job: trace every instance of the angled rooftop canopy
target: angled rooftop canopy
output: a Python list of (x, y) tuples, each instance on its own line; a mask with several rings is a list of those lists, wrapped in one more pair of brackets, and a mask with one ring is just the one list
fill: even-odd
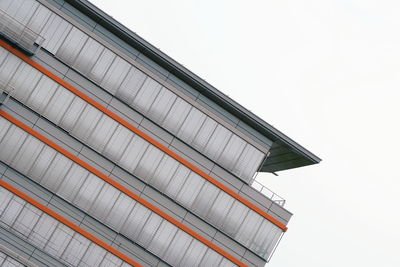
[(158, 49), (92, 4), (88, 1), (84, 0), (65, 0), (78, 9), (87, 14), (98, 23), (151, 59), (174, 75), (182, 80), (208, 98), (215, 102), (229, 112), (274, 142), (270, 151), (270, 155), (264, 163), (261, 169), (262, 172), (274, 172), (315, 164), (321, 161), (321, 159), (269, 124), (211, 85)]

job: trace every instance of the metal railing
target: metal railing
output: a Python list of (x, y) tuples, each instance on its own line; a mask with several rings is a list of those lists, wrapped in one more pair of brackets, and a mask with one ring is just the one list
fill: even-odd
[(29, 28), (27, 26), (16, 20), (0, 9), (0, 34), (5, 38), (19, 46), (27, 52), (32, 55), (40, 48), (43, 43), (45, 39), (40, 35)]
[(256, 180), (253, 180), (253, 182), (251, 185), (252, 187), (260, 192), (264, 195), (266, 196), (274, 202), (283, 207), (285, 204), (286, 200), (272, 191)]

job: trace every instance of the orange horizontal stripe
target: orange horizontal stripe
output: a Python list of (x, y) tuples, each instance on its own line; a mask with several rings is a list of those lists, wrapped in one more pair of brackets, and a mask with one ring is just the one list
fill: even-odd
[(0, 185), (8, 190), (26, 201), (44, 212), (72, 229), (90, 240), (103, 248), (131, 265), (141, 267), (142, 265), (137, 262), (111, 246), (87, 231), (75, 224), (73, 222), (62, 216), (48, 207), (42, 204), (28, 195), (16, 188), (6, 182), (2, 179), (0, 179)]
[(190, 162), (153, 138), (137, 128), (133, 125), (102, 105), (67, 82), (18, 50), (14, 48), (4, 41), (0, 39), (0, 45), (32, 66), (70, 91), (98, 109), (133, 132), (158, 148), (207, 180), (239, 201), (277, 226), (284, 231), (287, 231), (287, 226), (257, 206), (247, 199), (237, 193), (216, 179), (212, 177)]
[(227, 252), (204, 237), (171, 216), (165, 212), (133, 192), (102, 172), (92, 166), (79, 158), (67, 150), (63, 148), (30, 127), (3, 110), (0, 110), (0, 115), (28, 133), (56, 150), (82, 167), (86, 169), (95, 175), (124, 193), (162, 217), (170, 222), (204, 244), (231, 261), (239, 266), (248, 266)]

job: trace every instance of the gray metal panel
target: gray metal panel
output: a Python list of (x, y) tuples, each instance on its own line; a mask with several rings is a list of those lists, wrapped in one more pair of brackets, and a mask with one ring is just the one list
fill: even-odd
[(45, 266), (64, 267), (65, 265), (61, 263), (42, 251), (37, 249), (12, 233), (5, 229), (0, 227), (0, 243), (10, 249), (22, 256), (28, 259), (33, 263), (39, 266)]
[[(236, 191), (239, 191), (245, 183), (238, 179), (234, 176), (228, 172), (224, 169), (218, 166), (219, 165), (214, 165), (213, 170), (212, 168), (211, 176), (216, 177), (223, 181), (230, 184), (228, 186), (232, 189)], [(234, 188), (231, 187), (233, 186)]]
[(107, 105), (111, 100), (113, 98), (110, 94), (103, 90), (98, 90), (98, 87), (91, 82), (75, 71), (71, 69), (69, 69), (64, 80), (65, 80), (70, 83), (77, 88), (82, 91), (89, 94), (90, 96), (103, 105)]
[[(69, 147), (78, 152), (83, 148), (83, 145), (72, 137), (64, 132), (56, 128), (49, 122), (45, 119), (41, 117), (36, 123), (34, 127), (35, 130), (38, 130), (44, 135), (65, 148)], [(57, 135), (57, 138), (52, 138)]]
[[(236, 247), (230, 245), (233, 245), (230, 243), (224, 243), (219, 241), (215, 239), (214, 238), (213, 243), (214, 243), (218, 246), (219, 246), (223, 249), (224, 249), (229, 253), (235, 257), (240, 259), (242, 255), (239, 255), (235, 250)], [(242, 253), (242, 250), (240, 250), (239, 253)]]
[(59, 77), (64, 77), (64, 76), (67, 72), (69, 68), (51, 55), (51, 54), (46, 51), (42, 49), (40, 49), (34, 54), (36, 55), (32, 58), (36, 61), (45, 66), (56, 73)]
[[(65, 203), (66, 202), (62, 200), (57, 197), (51, 199), (50, 203), (47, 206), (51, 209), (55, 211), (66, 218), (78, 225), (80, 225), (83, 220), (86, 216), (87, 215), (73, 206), (69, 204)], [(28, 189), (31, 190), (31, 188)]]
[[(268, 138), (274, 141), (281, 141), (278, 145), (288, 148), (294, 154), (304, 159), (302, 160), (289, 161), (281, 165), (275, 164), (273, 168), (262, 168), (262, 171), (278, 171), (318, 163), (321, 159), (300, 145), (271, 125), (266, 122), (208, 83), (171, 58), (136, 34), (121, 24), (89, 2), (85, 0), (76, 1), (72, 0), (65, 0), (70, 4), (82, 12), (92, 17), (95, 21), (142, 53), (151, 60), (155, 62), (169, 72), (177, 77), (238, 118)], [(267, 159), (265, 164), (269, 164)]]
[(175, 76), (171, 74), (170, 74), (166, 80), (167, 82), (172, 84), (173, 85), (177, 88), (182, 90), (183, 91), (188, 95), (195, 100), (199, 97), (199, 93), (191, 87)]
[(200, 103), (210, 109), (215, 110), (213, 111), (222, 115), (221, 117), (223, 118), (231, 124), (233, 125), (237, 125), (240, 122), (238, 118), (234, 116), (230, 113), (225, 110), (220, 106), (211, 101), (203, 95), (199, 95), (196, 101)]
[(92, 218), (86, 215), (82, 221), (80, 226), (86, 230), (90, 231), (92, 233), (96, 236), (103, 240), (104, 240), (108, 243), (110, 243), (115, 239), (118, 234), (103, 224)]
[(96, 25), (97, 23), (79, 11), (74, 8), (69, 4), (64, 2), (61, 8), (59, 9), (66, 13), (70, 16), (77, 20), (81, 23), (86, 25), (88, 28), (92, 28), (93, 29)]
[[(91, 37), (128, 62), (161, 84), (198, 109), (239, 136), (243, 139), (250, 143), (258, 149), (263, 152), (268, 152), (269, 146), (262, 145), (249, 136), (248, 133), (241, 131), (234, 127), (235, 126), (225, 121), (218, 116), (213, 112), (197, 102), (189, 96), (165, 81), (166, 77), (161, 78), (142, 64), (135, 60), (138, 57), (130, 57), (119, 49), (121, 46), (121, 44), (126, 44), (122, 39), (118, 39), (113, 33), (104, 28), (104, 33), (107, 34), (112, 35), (114, 41), (110, 43), (101, 38), (97, 35), (87, 29), (65, 14), (56, 9), (50, 4), (49, 4), (44, 0), (37, 0), (67, 21)], [(117, 43), (117, 46), (113, 45)]]
[(167, 79), (166, 78), (169, 74), (169, 72), (167, 71), (155, 62), (145, 55), (141, 53), (140, 53), (137, 59), (137, 61), (149, 68), (163, 80)]
[[(213, 227), (206, 222), (187, 212), (187, 210), (181, 207), (181, 206), (159, 192), (139, 181), (139, 180), (118, 167), (115, 167), (110, 177), (114, 178), (120, 183), (122, 179), (126, 183), (128, 188), (129, 188), (163, 210), (168, 209), (170, 214), (180, 221), (183, 221), (191, 225), (200, 233), (207, 233), (210, 239), (215, 235), (216, 231)], [(54, 196), (46, 196), (47, 200), (51, 198), (49, 206), (64, 216), (78, 224), (82, 222), (88, 226), (83, 227), (96, 235), (102, 234), (106, 238), (111, 241), (115, 238), (114, 232), (109, 230), (92, 218), (76, 208), (72, 207), (67, 203), (63, 205), (64, 201)], [(52, 124), (42, 120), (41, 125), (46, 129), (36, 128), (43, 134), (49, 135), (46, 131), (50, 131), (54, 136), (49, 136), (54, 142), (61, 136), (66, 136), (75, 142), (80, 143)], [(241, 251), (243, 247), (237, 242), (221, 233), (220, 234), (223, 238), (229, 240), (229, 244), (233, 244), (231, 249), (234, 251), (240, 250)], [(26, 188), (39, 188), (40, 187), (28, 179), (23, 177), (12, 179), (12, 181), (20, 180), (31, 183), (28, 185), (19, 185)], [(90, 153), (84, 153), (90, 159), (98, 157), (101, 157), (91, 150)], [(63, 145), (70, 151), (74, 150), (70, 147)], [(80, 152), (74, 151), (76, 153), (80, 156)], [(139, 191), (134, 189), (139, 187)], [(43, 190), (39, 195), (42, 193), (47, 190)], [(101, 160), (108, 161), (105, 158)], [(34, 192), (30, 189), (30, 193)]]
[[(58, 138), (58, 136), (65, 136), (63, 135), (69, 136), (62, 131), (60, 129), (49, 123), (45, 121), (42, 122), (42, 123), (47, 125), (42, 128), (45, 128), (45, 131), (49, 130), (49, 131), (54, 133), (52, 134)], [(138, 179), (136, 179), (130, 175), (127, 175), (127, 176), (126, 180), (129, 182), (137, 180)], [(69, 138), (72, 140), (76, 141), (74, 138), (68, 137)], [(89, 152), (88, 157), (91, 158), (91, 153), (90, 154)], [(57, 138), (51, 137), (52, 141), (53, 140)], [(154, 199), (152, 199), (153, 204), (154, 203)], [(160, 202), (164, 204), (164, 201), (162, 201)], [(50, 129), (53, 128), (53, 130)], [(43, 131), (42, 129), (41, 132)], [(63, 210), (65, 209), (60, 209)], [(69, 148), (68, 150), (70, 150)]]
[(247, 261), (248, 263), (253, 265), (259, 267), (265, 266), (266, 262), (265, 260), (259, 257), (250, 251), (248, 250), (247, 249), (242, 259), (240, 259), (246, 263)]
[(3, 175), (7, 168), (7, 165), (3, 164), (5, 163), (0, 162), (0, 177)]
[[(175, 138), (172, 142), (169, 148), (175, 150), (175, 148), (178, 152), (178, 154), (183, 155), (187, 159), (192, 162), (199, 167), (203, 166), (203, 167), (207, 169), (206, 172), (211, 171), (215, 163), (205, 157), (184, 143), (179, 140)], [(202, 166), (198, 166), (199, 163)]]
[(13, 99), (9, 98), (7, 102), (7, 105), (2, 104), (1, 108), (12, 115), (31, 127), (35, 124), (39, 117), (35, 114), (29, 111), (18, 102)]
[(139, 56), (140, 52), (131, 46), (124, 42), (119, 39), (119, 38), (99, 24), (97, 24), (93, 32), (97, 34), (109, 42), (114, 44), (120, 47), (129, 55), (133, 58), (135, 59)]
[[(117, 249), (124, 248), (124, 253), (129, 247), (130, 253), (137, 261), (139, 256), (147, 263), (146, 266), (154, 266), (152, 262), (158, 263), (159, 259), (148, 252), (143, 250), (135, 244), (98, 221), (62, 199), (35, 183), (25, 176), (19, 174), (13, 169), (9, 168), (7, 172), (7, 176), (2, 178), (7, 182), (46, 205), (50, 208), (69, 220), (78, 225), (90, 233), (111, 244)], [(33, 248), (32, 246), (25, 242), (17, 242), (18, 245), (24, 244), (23, 248), (26, 252), (26, 248), (32, 247), (35, 252), (42, 253), (45, 259), (49, 258), (55, 260), (45, 253), (44, 253)], [(44, 266), (58, 266), (58, 264), (46, 264)], [(12, 238), (20, 239), (13, 235)], [(1, 235), (2, 231), (0, 231), (0, 241), (1, 239)], [(136, 251), (141, 251), (137, 253), (133, 253)], [(30, 255), (33, 252), (29, 252)], [(40, 264), (41, 267), (44, 264)]]
[(83, 159), (84, 161), (89, 162), (90, 162), (91, 165), (95, 165), (96, 168), (99, 169), (108, 174), (111, 173), (115, 166), (115, 164), (111, 162), (96, 152), (89, 148), (85, 146), (84, 146), (80, 152), (79, 156), (78, 157)]
[(132, 257), (132, 256), (139, 259), (136, 261), (144, 266), (155, 266), (160, 263), (162, 263), (162, 261), (155, 256), (150, 254), (145, 250), (137, 245), (133, 243), (123, 236), (119, 235), (113, 241), (113, 246), (126, 255)]
[(141, 197), (148, 199), (152, 204), (156, 204), (160, 209), (169, 211), (168, 214), (174, 213), (172, 214), (176, 215), (176, 219), (180, 220), (185, 217), (186, 213), (187, 215), (187, 210), (183, 208), (175, 202), (170, 199), (164, 195), (160, 194), (159, 192), (152, 188), (148, 186), (146, 186), (143, 191)]
[(238, 255), (243, 256), (246, 250), (246, 248), (241, 245), (238, 244), (238, 243), (231, 241), (233, 240), (224, 235), (219, 232), (218, 231), (214, 237), (214, 241), (215, 240), (223, 244), (228, 247), (232, 250)]
[(214, 237), (217, 232), (217, 230), (213, 227), (207, 223), (206, 223), (200, 219), (196, 216), (190, 213), (187, 213), (184, 219), (184, 223), (193, 227), (194, 228), (198, 229), (199, 232), (210, 240)]
[(123, 183), (124, 186), (126, 186), (135, 193), (140, 195), (140, 194), (144, 189), (146, 185), (142, 182), (137, 179), (133, 179), (132, 175), (127, 172), (121, 168), (117, 166), (115, 166), (110, 176), (112, 178), (118, 180), (118, 181)]
[(12, 185), (21, 188), (32, 188), (28, 191), (24, 190), (20, 190), (22, 191), (29, 194), (30, 195), (34, 194), (36, 198), (41, 199), (39, 200), (47, 203), (51, 200), (52, 194), (50, 193), (46, 190), (42, 188), (37, 187), (33, 181), (26, 179), (20, 174), (10, 168), (9, 167), (2, 177), (2, 179)]
[(136, 127), (140, 124), (144, 117), (132, 109), (122, 102), (115, 98), (113, 98), (109, 104), (108, 108), (127, 121), (131, 123)]
[(173, 136), (149, 120), (145, 118), (144, 118), (140, 124), (139, 129), (140, 129), (153, 137), (159, 141), (161, 140), (164, 141), (164, 145), (168, 146), (168, 144), (170, 144), (174, 138)]
[(282, 223), (287, 224), (290, 219), (292, 215), (291, 213), (284, 209), (279, 205), (275, 203), (273, 203), (270, 209), (270, 211), (269, 213), (273, 214), (271, 215), (275, 215), (274, 217), (282, 222)]

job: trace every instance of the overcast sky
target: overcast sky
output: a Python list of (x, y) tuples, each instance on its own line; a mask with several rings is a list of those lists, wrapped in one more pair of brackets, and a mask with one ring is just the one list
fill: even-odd
[(95, 4), (151, 43), (323, 159), (321, 164), (282, 172), (277, 177), (267, 174), (259, 174), (258, 179), (287, 200), (287, 209), (294, 213), (287, 232), (268, 266), (273, 267), (320, 267), (355, 266), (372, 267), (400, 266), (400, 202), (399, 198), (400, 182), (399, 160), (400, 70), (400, 2), (379, 0), (339, 0), (335, 1), (317, 0), (288, 0), (232, 1), (205, 0), (199, 1), (111, 0), (91, 0)]

